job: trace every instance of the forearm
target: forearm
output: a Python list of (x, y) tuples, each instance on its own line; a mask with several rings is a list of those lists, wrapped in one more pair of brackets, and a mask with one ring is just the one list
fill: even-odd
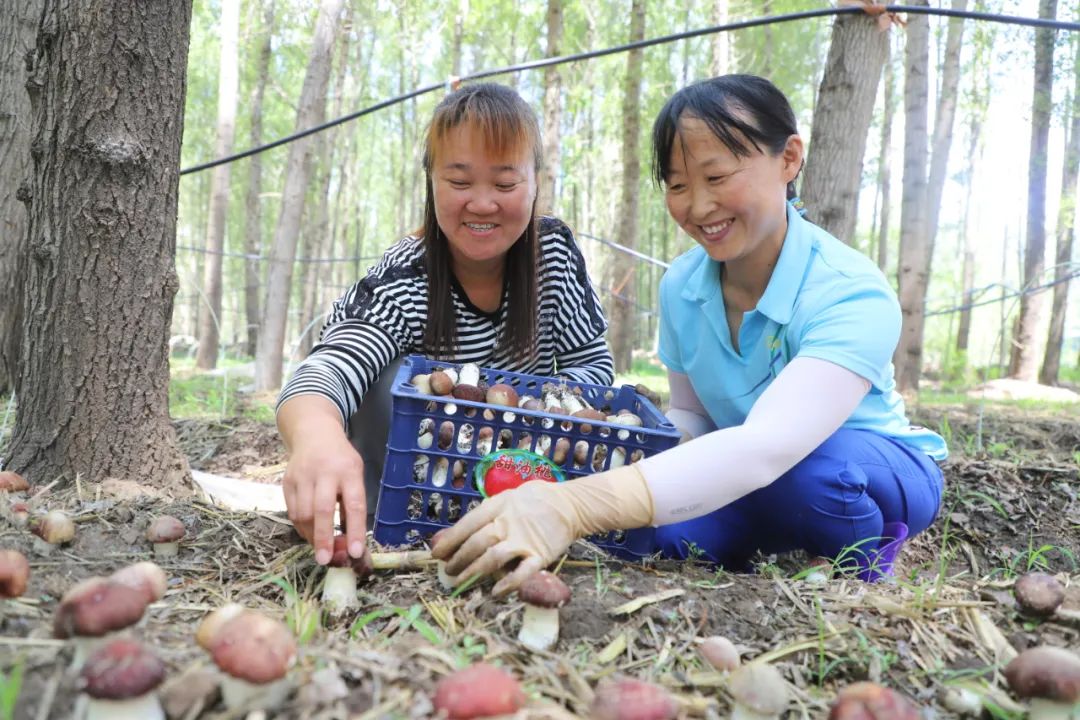
[(701, 436), (717, 429), (700, 400), (686, 374), (669, 371), (668, 375), (670, 395), (669, 408), (666, 413), (667, 418), (679, 429), (683, 436), (684, 441)]
[(286, 448), (291, 451), (312, 439), (323, 439), (345, 436), (345, 429), (339, 409), (331, 400), (320, 395), (296, 395), (282, 402), (277, 411), (277, 426)]

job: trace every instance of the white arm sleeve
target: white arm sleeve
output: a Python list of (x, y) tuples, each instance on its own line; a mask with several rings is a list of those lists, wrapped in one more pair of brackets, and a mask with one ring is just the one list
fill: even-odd
[(810, 357), (796, 357), (762, 393), (742, 425), (717, 430), (636, 464), (646, 479), (654, 501), (653, 525), (663, 525), (691, 519), (711, 512), (771, 483), (803, 459), (838, 429), (857, 407), (870, 388), (870, 381), (834, 363)]
[(717, 428), (709, 416), (686, 374), (669, 371), (668, 375), (670, 391), (670, 406), (666, 414), (668, 418), (681, 432), (686, 440), (698, 437)]

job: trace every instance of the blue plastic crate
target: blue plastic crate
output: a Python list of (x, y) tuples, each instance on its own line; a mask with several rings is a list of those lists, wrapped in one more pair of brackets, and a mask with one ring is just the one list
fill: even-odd
[[(641, 428), (599, 421), (583, 421), (589, 431), (584, 433), (582, 420), (563, 415), (471, 402), (450, 397), (422, 394), (411, 382), (411, 377), (458, 364), (434, 361), (414, 354), (404, 360), (392, 385), (393, 413), (373, 535), (379, 543), (392, 546), (416, 544), (427, 540), (437, 531), (453, 524), (483, 499), (473, 480), (473, 469), (485, 454), (476, 446), (481, 427), (493, 428), (491, 449), (523, 447), (551, 458), (559, 438), (567, 438), (570, 449), (562, 466), (568, 480), (608, 469), (616, 448), (621, 448), (627, 465), (676, 445), (680, 433), (649, 400), (627, 385), (615, 388), (517, 373), (481, 368), (481, 380), (489, 385), (504, 383), (513, 386), (519, 394), (540, 397), (542, 384), (554, 382), (578, 389), (589, 405), (613, 414), (625, 408), (642, 418)], [(655, 553), (654, 528), (643, 528), (589, 537), (591, 542), (615, 555), (636, 561)], [(434, 423), (434, 440), (429, 448), (421, 448), (418, 442), (422, 422)], [(453, 426), (452, 440), (448, 447), (440, 447), (438, 430), (446, 422)], [(587, 449), (584, 464), (576, 464), (574, 450)]]

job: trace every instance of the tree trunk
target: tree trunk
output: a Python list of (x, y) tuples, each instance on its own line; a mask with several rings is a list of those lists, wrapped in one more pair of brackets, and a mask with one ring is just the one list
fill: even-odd
[(25, 87), (26, 75), (24, 58), (32, 48), (42, 6), (41, 0), (14, 0), (12, 9), (0, 14), (0, 179), (0, 254), (0, 394), (6, 394), (14, 387), (19, 367), (21, 316), (27, 221), (27, 207), (22, 202), (29, 190), (30, 150), (30, 100)]
[(979, 150), (981, 143), (982, 115), (977, 109), (972, 112), (966, 174), (966, 186), (965, 207), (961, 231), (962, 253), (962, 295), (964, 308), (960, 311), (960, 315), (957, 333), (956, 348), (962, 359), (966, 365), (965, 356), (969, 345), (972, 310), (970, 306), (974, 300), (973, 292), (975, 281), (975, 234), (970, 231), (970, 211), (972, 204), (972, 191), (976, 160), (981, 154)]
[[(1023, 282), (1019, 316), (1010, 356), (1009, 376), (1017, 379), (1035, 381), (1038, 369), (1037, 337), (1043, 302), (1042, 291), (1030, 291), (1041, 280), (1045, 261), (1045, 236), (1047, 153), (1052, 104), (1053, 60), (1055, 31), (1047, 28), (1035, 29), (1035, 58), (1031, 137), (1028, 170), (1028, 197)], [(1057, 0), (1039, 0), (1039, 18), (1052, 19), (1056, 16)]]
[[(928, 132), (927, 128), (929, 31), (928, 17), (921, 14), (909, 14), (905, 48), (905, 85), (904, 89), (905, 135), (899, 259), (898, 264), (899, 297), (903, 319), (901, 334), (894, 357), (898, 390), (917, 391), (921, 370), (924, 323), (924, 305), (928, 283), (929, 253), (926, 206)], [(925, 6), (926, 0), (916, 3)]]
[(81, 476), (85, 483), (109, 478), (139, 482), (179, 491), (186, 487), (187, 463), (178, 449), (168, 412), (168, 332), (178, 281), (174, 266), (178, 183), (191, 3), (177, 0), (85, 0), (79, 3), (50, 3), (42, 17), (29, 84), (33, 114), (33, 174), (21, 368), (17, 386), (19, 401), (11, 465), (37, 482)]
[(1061, 192), (1056, 231), (1057, 244), (1052, 307), (1047, 343), (1038, 382), (1047, 385), (1057, 385), (1059, 375), (1070, 282), (1064, 279), (1070, 272), (1075, 226), (1077, 184), (1080, 173), (1080, 41), (1073, 40), (1077, 48), (1074, 63), (1074, 87), (1072, 93), (1071, 118), (1063, 167)]
[[(555, 207), (557, 180), (560, 167), (560, 132), (562, 101), (561, 95), (562, 84), (558, 66), (551, 65), (544, 69), (544, 84), (545, 88), (543, 106), (544, 121), (543, 138), (544, 166), (541, 171), (537, 208), (540, 213), (554, 213)], [(563, 29), (562, 0), (548, 0), (547, 15), (547, 48), (546, 57), (550, 58), (559, 56)]]
[[(640, 171), (639, 155), (641, 88), (643, 54), (640, 48), (629, 52), (622, 110), (622, 186), (619, 206), (616, 242), (628, 248), (633, 248), (637, 245), (638, 225), (638, 202)], [(617, 251), (610, 264), (611, 271), (608, 286), (617, 297), (608, 306), (612, 317), (609, 338), (617, 372), (627, 372), (631, 365), (636, 323), (634, 261), (632, 257)], [(644, 0), (632, 0), (630, 43), (644, 39), (645, 15)]]
[[(253, 358), (256, 353), (260, 322), (261, 262), (254, 256), (260, 256), (262, 249), (262, 213), (261, 192), (262, 170), (261, 153), (248, 158), (248, 184), (245, 200), (246, 213), (244, 251), (248, 257), (244, 259), (244, 303), (246, 323), (246, 335), (245, 354)], [(268, 79), (275, 22), (275, 0), (265, 0), (262, 30), (257, 52), (256, 67), (256, 79), (251, 98), (250, 147), (256, 147), (262, 144), (263, 102)]]
[[(938, 99), (932, 143), (927, 195), (928, 204), (927, 229), (929, 244), (928, 260), (932, 260), (936, 238), (943, 191), (945, 183), (956, 111), (960, 69), (960, 54), (964, 20), (955, 18), (949, 20), (942, 68), (941, 85)], [(952, 10), (962, 12), (966, 10), (968, 0), (952, 0)]]
[[(728, 31), (715, 33), (712, 37), (710, 70), (713, 77), (729, 73), (730, 57), (730, 39)], [(729, 18), (728, 0), (713, 0), (711, 21), (714, 26), (727, 25)]]
[[(222, 326), (222, 271), (229, 192), (231, 162), (212, 168), (206, 256), (203, 279), (203, 290), (208, 306), (202, 314), (199, 326), (199, 344), (196, 356), (196, 367), (208, 371), (216, 366)], [(221, 0), (221, 37), (218, 94), (218, 105), (215, 159), (232, 154), (234, 143), (239, 69), (238, 51), (240, 0)]]
[[(305, 193), (310, 175), (313, 138), (309, 136), (290, 143), (285, 175), (285, 185), (270, 258), (265, 309), (259, 337), (255, 366), (255, 385), (257, 390), (270, 390), (280, 387), (282, 378), (282, 360), (299, 228), (305, 201)], [(335, 27), (343, 5), (343, 0), (321, 0), (298, 110), (296, 126), (297, 131), (322, 123), (325, 117), (326, 93), (330, 70), (330, 60)]]
[(862, 175), (862, 163), (882, 69), (888, 56), (889, 34), (880, 27), (876, 18), (863, 14), (837, 16), (833, 24), (831, 44), (819, 90), (819, 98), (813, 120), (805, 176), (800, 193), (808, 209), (808, 215), (815, 223), (846, 243), (854, 243), (857, 204)]
[(884, 108), (878, 165), (881, 209), (879, 219), (877, 245), (877, 264), (883, 273), (887, 272), (889, 257), (889, 237), (891, 214), (891, 186), (892, 174), (891, 159), (892, 131), (896, 100), (895, 82), (896, 74), (891, 58), (887, 58), (885, 68)]

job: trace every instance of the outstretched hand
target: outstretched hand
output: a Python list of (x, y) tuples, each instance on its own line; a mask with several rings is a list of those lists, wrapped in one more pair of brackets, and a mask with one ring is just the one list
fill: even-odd
[(551, 564), (583, 533), (575, 507), (566, 485), (541, 481), (532, 481), (487, 499), (453, 526), (438, 533), (432, 552), (437, 559), (446, 560), (446, 572), (463, 580), (476, 576), (488, 576), (518, 560), (517, 566), (494, 586), (492, 594), (499, 596), (513, 591), (528, 577)]

